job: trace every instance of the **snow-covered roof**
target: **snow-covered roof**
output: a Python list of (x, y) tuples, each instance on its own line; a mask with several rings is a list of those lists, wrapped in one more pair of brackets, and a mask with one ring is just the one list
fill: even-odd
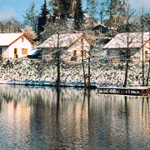
[[(142, 33), (128, 33), (130, 35), (128, 36), (127, 33), (121, 33), (122, 34), (117, 34), (113, 39), (104, 46), (104, 49), (114, 49), (123, 48), (127, 48), (127, 43), (129, 43), (129, 48), (138, 48), (142, 47)], [(149, 39), (149, 32), (144, 32), (143, 37), (143, 44), (145, 44)], [(129, 40), (127, 40), (127, 36), (128, 38), (129, 36)], [(127, 42), (128, 41), (130, 42)]]
[(32, 44), (34, 44), (34, 41), (25, 33), (0, 33), (0, 46), (9, 46), (15, 42), (23, 36), (27, 38), (31, 43)]
[[(85, 37), (85, 34), (81, 33), (69, 33), (65, 34), (60, 34), (59, 37), (59, 47), (66, 48), (71, 46), (72, 45), (79, 39), (83, 36), (88, 40), (89, 39)], [(39, 46), (37, 47), (40, 48), (52, 48), (57, 47), (58, 41), (58, 34), (55, 34), (53, 35), (45, 41)]]
[(100, 23), (97, 24), (93, 26), (95, 27), (93, 29), (97, 28), (99, 26), (106, 28), (106, 26)]

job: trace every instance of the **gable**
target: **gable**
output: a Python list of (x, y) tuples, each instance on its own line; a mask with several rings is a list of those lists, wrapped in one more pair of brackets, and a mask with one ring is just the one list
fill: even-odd
[[(90, 49), (90, 44), (85, 40), (87, 39), (83, 39), (83, 40), (82, 42), (81, 37), (79, 40), (74, 43), (74, 44), (69, 47), (67, 51), (69, 52), (73, 52), (74, 50), (79, 51), (83, 50), (82, 49), (86, 51), (89, 51)], [(83, 46), (82, 44), (83, 41)]]
[(25, 33), (24, 33), (16, 39), (7, 46), (10, 46), (21, 38), (24, 37), (33, 45), (35, 42)]
[[(141, 48), (143, 46), (142, 43), (142, 34), (140, 33), (120, 33), (122, 34), (117, 34), (113, 39), (104, 46), (104, 49), (109, 49), (128, 48), (126, 47), (133, 48)], [(146, 42), (149, 41), (149, 34), (150, 33), (146, 32), (143, 34), (143, 38), (144, 44), (144, 46)], [(129, 39), (126, 38), (129, 36)], [(128, 43), (128, 47), (127, 45)]]
[(83, 38), (84, 39), (90, 44), (88, 45), (93, 45), (94, 43), (90, 40), (86, 34), (84, 34), (81, 36), (70, 45), (69, 48), (71, 47), (76, 43)]
[(1, 33), (0, 36), (0, 46), (10, 46), (14, 43), (19, 39), (24, 36), (25, 38), (29, 40), (31, 44), (32, 44), (36, 43), (25, 33)]

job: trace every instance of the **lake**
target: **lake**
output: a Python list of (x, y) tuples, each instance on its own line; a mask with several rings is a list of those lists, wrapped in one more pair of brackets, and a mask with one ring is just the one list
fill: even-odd
[(146, 150), (150, 149), (150, 101), (149, 97), (145, 97), (106, 95), (97, 94), (96, 90), (86, 91), (83, 89), (65, 88), (58, 89), (46, 87), (42, 88), (43, 87), (5, 86), (0, 86), (0, 149), (3, 150), (19, 149), (28, 150), (42, 150), (59, 149), (64, 150), (68, 149), (87, 150), (91, 150), (128, 149), (139, 149)]

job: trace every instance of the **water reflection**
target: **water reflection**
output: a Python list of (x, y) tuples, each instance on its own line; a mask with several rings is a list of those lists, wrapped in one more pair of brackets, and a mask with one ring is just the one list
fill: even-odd
[(101, 149), (150, 149), (150, 124), (149, 97), (141, 98), (143, 97), (134, 97), (102, 95), (97, 95), (96, 91), (84, 90), (52, 88), (42, 88), (12, 87), (3, 86), (5, 87), (0, 87), (0, 95), (1, 93), (0, 101), (0, 149), (90, 149), (94, 150)]

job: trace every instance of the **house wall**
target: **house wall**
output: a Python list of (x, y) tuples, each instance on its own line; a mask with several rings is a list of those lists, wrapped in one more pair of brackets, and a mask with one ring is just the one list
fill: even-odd
[[(130, 49), (130, 60), (133, 62), (137, 62), (142, 61), (142, 48), (136, 48), (134, 49)], [(120, 49), (108, 49), (107, 52), (107, 58), (112, 59), (119, 61), (121, 61), (122, 57), (121, 59), (121, 52), (125, 52), (126, 51), (122, 49), (118, 50)], [(149, 43), (146, 43), (144, 46), (144, 60), (147, 61), (148, 61), (148, 60), (150, 57)]]
[[(22, 42), (22, 38), (18, 39), (20, 40), (18, 40), (14, 43), (8, 48), (4, 50), (3, 55), (2, 57), (5, 58), (14, 58), (14, 49), (17, 48), (17, 50), (18, 58), (22, 58), (25, 57), (31, 52), (32, 48), (32, 44), (24, 37), (23, 38), (24, 38), (24, 42)], [(22, 48), (29, 50), (27, 52), (27, 54), (22, 54)]]
[(2, 57), (4, 58), (8, 56), (9, 54), (9, 47), (2, 47)]
[[(68, 55), (66, 59), (66, 60), (70, 61), (73, 56), (74, 58), (74, 52), (76, 49), (76, 54), (77, 60), (81, 60), (82, 58), (81, 52), (82, 48), (82, 44), (81, 39), (79, 40), (73, 45), (69, 48), (68, 49), (67, 51)], [(86, 55), (84, 56), (85, 58), (88, 57), (88, 51), (90, 50), (90, 46), (88, 42), (84, 39), (83, 40), (83, 50), (87, 51), (86, 52)]]
[[(149, 42), (144, 45), (144, 61), (148, 61), (149, 57), (150, 57)], [(134, 61), (142, 61), (142, 48), (139, 49), (137, 52), (134, 52), (135, 53), (134, 56), (132, 58)], [(147, 53), (147, 54), (146, 54)], [(147, 56), (146, 56), (147, 55)]]
[[(61, 52), (62, 52), (61, 58), (65, 61), (71, 61), (72, 59), (73, 56), (74, 58), (74, 52), (76, 49), (76, 56), (77, 60), (81, 60), (82, 58), (81, 53), (82, 47), (81, 38), (80, 40), (75, 43), (75, 44), (68, 48), (61, 48)], [(53, 48), (45, 48), (47, 49), (43, 49), (42, 52), (42, 59), (51, 60), (55, 58), (52, 58)], [(85, 56), (84, 57), (84, 58), (88, 57), (88, 52), (90, 48), (90, 46), (88, 42), (84, 39), (83, 40), (83, 50), (85, 50), (87, 52)]]
[[(107, 52), (107, 57), (106, 55), (107, 58), (112, 60), (112, 62), (118, 62), (126, 60), (125, 59), (126, 50), (124, 49), (108, 49)], [(134, 48), (136, 49), (130, 49), (129, 53), (130, 57), (130, 59), (132, 62), (136, 62), (142, 60), (141, 49), (140, 49)]]
[(52, 54), (53, 48), (44, 48), (46, 49), (42, 49), (42, 59), (50, 60), (54, 59), (52, 57)]

